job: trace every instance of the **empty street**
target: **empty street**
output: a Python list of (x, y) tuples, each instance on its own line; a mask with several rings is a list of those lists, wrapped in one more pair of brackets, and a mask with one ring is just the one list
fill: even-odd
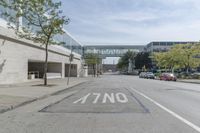
[(0, 114), (0, 121), (1, 133), (49, 133), (194, 133), (200, 132), (200, 86), (197, 84), (184, 83), (169, 81), (164, 81), (145, 79), (141, 79), (136, 76), (108, 75), (104, 75), (99, 78), (92, 79), (89, 81), (80, 85), (73, 87), (59, 93), (17, 108), (13, 110)]

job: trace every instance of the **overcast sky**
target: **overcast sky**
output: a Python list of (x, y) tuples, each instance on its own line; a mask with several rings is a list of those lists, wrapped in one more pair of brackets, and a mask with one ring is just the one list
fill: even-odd
[(83, 43), (89, 42), (96, 43), (102, 43), (106, 42), (113, 43), (128, 43), (145, 44), (152, 41), (196, 41), (200, 40), (200, 0), (62, 0), (63, 6), (63, 10), (64, 14), (70, 18), (71, 22), (66, 28), (76, 39)]
[[(200, 0), (62, 0), (62, 4), (64, 14), (70, 18), (71, 22), (66, 28), (73, 36), (83, 44), (103, 44), (110, 43), (122, 45), (127, 43), (130, 44), (140, 45), (144, 45), (152, 41), (200, 41)], [(112, 64), (113, 62), (117, 63), (118, 58), (109, 58), (105, 60), (104, 59), (104, 63)]]

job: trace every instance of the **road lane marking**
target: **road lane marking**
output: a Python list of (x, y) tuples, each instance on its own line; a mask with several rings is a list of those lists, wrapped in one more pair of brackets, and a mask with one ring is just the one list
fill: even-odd
[[(117, 93), (116, 96), (117, 101), (123, 103), (129, 102), (128, 101), (128, 99), (124, 93)], [(120, 97), (120, 95), (121, 95), (121, 96)]]
[(113, 93), (110, 94), (110, 95), (107, 93), (105, 93), (103, 99), (102, 103), (106, 103), (108, 98), (109, 99), (110, 103), (115, 103), (115, 98)]
[(94, 101), (92, 102), (95, 104), (96, 104), (101, 94), (99, 93), (94, 93), (92, 94), (96, 96), (96, 97)]
[(73, 102), (74, 103), (82, 102), (80, 103), (83, 104), (84, 104), (89, 96), (92, 94), (90, 93), (87, 94), (87, 95)]
[(147, 96), (141, 92), (135, 89), (131, 88), (133, 91), (142, 96), (153, 103), (159, 107), (173, 116), (189, 126), (195, 130), (200, 133), (200, 127), (199, 127), (186, 119), (174, 112), (164, 106), (160, 104), (156, 101)]

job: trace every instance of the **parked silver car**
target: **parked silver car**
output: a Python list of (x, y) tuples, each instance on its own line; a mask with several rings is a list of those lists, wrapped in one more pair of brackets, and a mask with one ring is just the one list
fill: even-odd
[(147, 72), (145, 76), (145, 78), (150, 79), (155, 79), (155, 75), (151, 72)]
[(145, 78), (146, 72), (142, 72), (139, 74), (139, 78)]

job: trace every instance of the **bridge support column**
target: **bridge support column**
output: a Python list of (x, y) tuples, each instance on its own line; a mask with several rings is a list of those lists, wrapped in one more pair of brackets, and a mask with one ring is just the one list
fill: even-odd
[(101, 57), (99, 64), (97, 66), (97, 73), (98, 71), (101, 75), (103, 72), (103, 63), (102, 65), (103, 59)]

